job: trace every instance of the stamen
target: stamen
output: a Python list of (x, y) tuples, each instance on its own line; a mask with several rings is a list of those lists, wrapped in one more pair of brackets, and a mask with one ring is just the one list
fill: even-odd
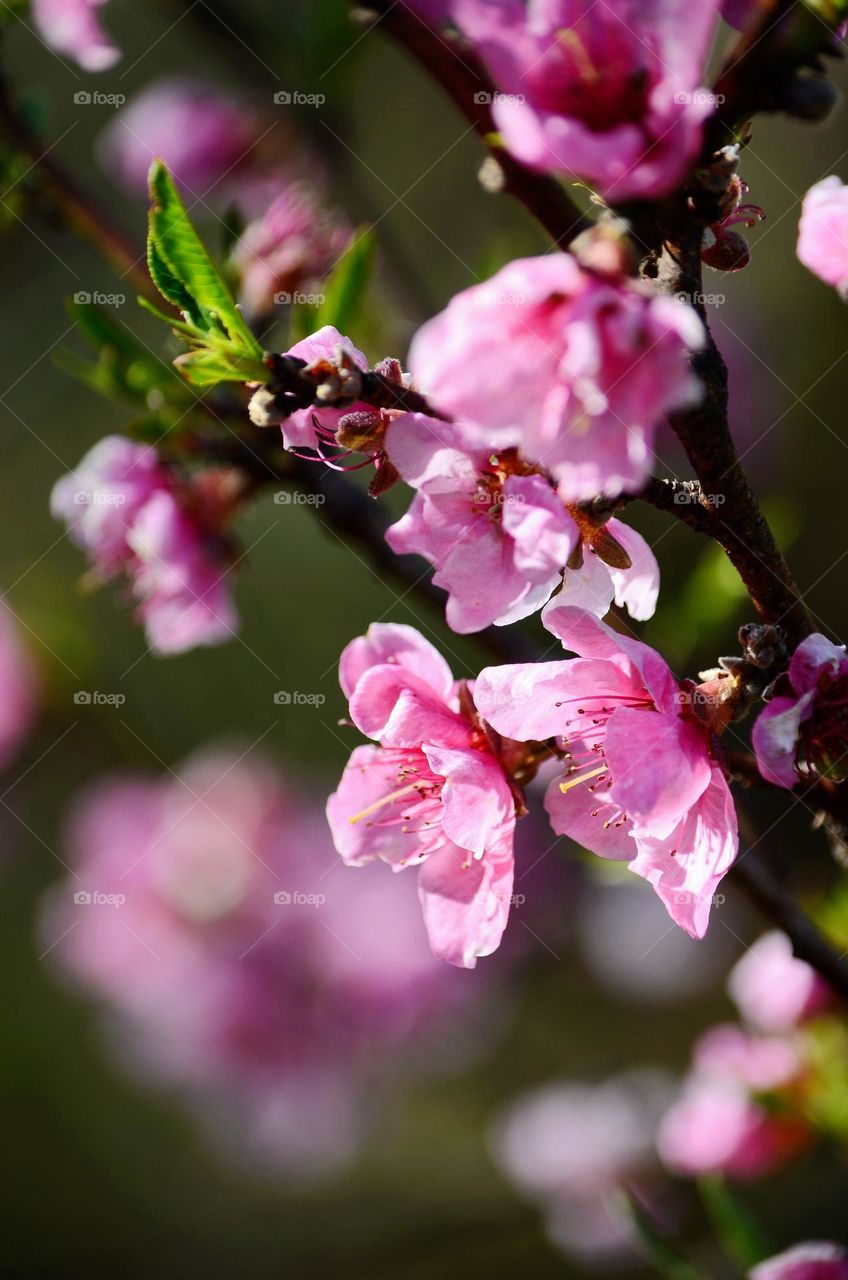
[(597, 777), (606, 772), (607, 764), (603, 764), (592, 770), (577, 777), (571, 778), (559, 784), (560, 791), (565, 794), (576, 786), (590, 779)]

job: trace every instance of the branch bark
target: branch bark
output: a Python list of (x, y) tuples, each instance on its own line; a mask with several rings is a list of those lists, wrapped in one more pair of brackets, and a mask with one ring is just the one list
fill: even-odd
[(482, 64), (473, 52), (446, 32), (435, 33), (405, 4), (390, 0), (376, 0), (366, 6), (354, 5), (354, 15), (384, 31), (439, 84), (487, 147), (491, 159), (498, 171), (494, 180), (485, 184), (489, 189), (504, 192), (516, 199), (540, 224), (557, 246), (565, 247), (594, 224), (577, 207), (555, 178), (528, 168), (492, 142), (497, 130), (491, 111), (491, 104), (496, 88)]

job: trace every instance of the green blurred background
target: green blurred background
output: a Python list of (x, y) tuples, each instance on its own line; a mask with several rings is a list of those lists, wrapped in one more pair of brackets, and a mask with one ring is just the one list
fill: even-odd
[[(62, 304), (76, 290), (116, 292), (115, 278), (94, 253), (45, 220), (26, 213), (3, 238), (3, 465), (0, 471), (0, 583), (23, 626), (44, 681), (45, 707), (40, 726), (3, 786), (2, 976), (6, 1012), (0, 1069), (7, 1190), (3, 1198), (2, 1267), (6, 1276), (338, 1276), (371, 1278), (566, 1276), (580, 1271), (547, 1244), (537, 1212), (517, 1199), (489, 1160), (484, 1131), (498, 1105), (515, 1091), (560, 1075), (595, 1079), (644, 1061), (682, 1070), (696, 1031), (732, 1011), (722, 991), (723, 974), (761, 924), (734, 899), (699, 945), (716, 961), (710, 987), (649, 1004), (600, 984), (588, 969), (578, 927), (586, 885), (555, 907), (572, 927), (570, 943), (538, 941), (509, 994), (492, 1051), (469, 1070), (388, 1099), (370, 1147), (351, 1172), (321, 1187), (299, 1192), (215, 1157), (177, 1103), (129, 1083), (106, 1051), (94, 1010), (58, 986), (33, 931), (39, 896), (62, 872), (59, 820), (77, 786), (110, 768), (172, 766), (208, 740), (256, 741), (304, 785), (329, 791), (344, 764), (345, 746), (323, 726), (344, 714), (334, 670), (341, 647), (375, 619), (410, 622), (437, 636), (458, 675), (471, 675), (489, 659), (473, 641), (449, 634), (435, 611), (385, 581), (323, 529), (309, 508), (259, 501), (239, 523), (249, 562), (236, 587), (244, 641), (166, 661), (147, 654), (142, 636), (108, 590), (86, 597), (77, 588), (83, 560), (48, 514), (50, 486), (102, 435), (123, 429), (132, 416), (70, 381), (52, 362), (57, 347), (84, 350)], [(459, 290), (514, 256), (546, 249), (542, 235), (512, 202), (485, 195), (476, 182), (481, 148), (435, 87), (385, 40), (349, 27), (336, 0), (224, 3), (111, 0), (104, 15), (125, 56), (113, 71), (77, 79), (20, 23), (12, 23), (2, 55), (17, 99), (24, 99), (62, 159), (91, 187), (142, 249), (145, 207), (122, 196), (98, 167), (91, 150), (111, 108), (73, 103), (81, 84), (130, 96), (162, 74), (195, 74), (273, 113), (273, 92), (282, 87), (326, 93), (325, 107), (287, 113), (324, 162), (333, 199), (358, 222), (377, 222), (380, 254), (371, 315), (353, 339), (372, 357), (403, 354), (413, 328)], [(737, 436), (821, 629), (838, 638), (845, 633), (845, 310), (833, 293), (805, 272), (793, 255), (801, 195), (831, 171), (848, 178), (844, 112), (818, 128), (778, 119), (759, 123), (741, 171), (769, 219), (751, 234), (753, 264), (737, 276), (710, 275), (708, 289), (725, 298), (710, 315), (730, 365)], [(693, 532), (633, 507), (630, 518), (655, 545), (664, 577), (659, 613), (644, 631), (687, 676), (736, 649), (735, 626), (749, 617), (730, 570)], [(820, 1155), (746, 1194), (782, 1245), (844, 1229), (845, 1172), (837, 1156)], [(751, 812), (762, 831), (786, 812), (767, 839), (768, 856), (819, 866), (824, 855), (803, 811), (773, 798)], [(322, 690), (326, 708), (274, 706), (276, 688)], [(123, 692), (123, 710), (73, 705), (78, 687)], [(161, 348), (163, 334), (127, 298), (118, 318)], [(671, 440), (659, 452), (680, 468)]]

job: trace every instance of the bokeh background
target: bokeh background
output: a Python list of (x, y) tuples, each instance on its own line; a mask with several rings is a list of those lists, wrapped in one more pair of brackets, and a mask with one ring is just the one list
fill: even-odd
[[(161, 774), (209, 743), (234, 742), (275, 762), (305, 806), (331, 789), (357, 736), (336, 724), (345, 709), (334, 674), (339, 651), (374, 619), (413, 623), (438, 642), (460, 676), (472, 676), (489, 658), (473, 641), (447, 633), (438, 613), (386, 580), (323, 528), (320, 511), (259, 499), (239, 522), (239, 537), (249, 554), (238, 577), (241, 640), (171, 660), (156, 659), (112, 591), (81, 593), (82, 558), (48, 514), (49, 489), (100, 436), (125, 429), (133, 415), (74, 382), (54, 364), (58, 349), (84, 350), (63, 304), (77, 290), (127, 293), (116, 318), (167, 355), (167, 340), (95, 253), (31, 210), (9, 215), (3, 241), (0, 512), (0, 583), (40, 672), (43, 708), (37, 727), (3, 779), (0, 960), (5, 1012), (0, 1074), (7, 1187), (2, 1202), (3, 1271), (10, 1276), (338, 1276), (394, 1279), (582, 1275), (581, 1265), (548, 1242), (539, 1209), (519, 1198), (492, 1160), (488, 1135), (500, 1107), (518, 1091), (558, 1078), (598, 1081), (635, 1065), (683, 1071), (696, 1032), (733, 1012), (722, 987), (729, 967), (763, 926), (731, 886), (701, 945), (673, 930), (647, 887), (553, 843), (543, 825), (529, 834), (516, 888), (537, 901), (514, 912), (509, 947), (459, 980), (478, 1004), (473, 1052), (463, 1018), (446, 1027), (428, 1063), (368, 1097), (370, 1137), (352, 1166), (317, 1182), (283, 1175), (210, 1136), (182, 1100), (127, 1070), (97, 1006), (64, 982), (39, 916), (45, 891), (65, 880), (64, 816), (80, 788), (116, 769)], [(282, 138), (301, 137), (325, 175), (331, 198), (357, 224), (376, 223), (380, 255), (368, 313), (354, 339), (372, 358), (403, 354), (414, 327), (460, 290), (516, 255), (545, 251), (545, 240), (521, 210), (478, 186), (479, 145), (438, 90), (388, 42), (348, 25), (341, 0), (110, 1), (105, 16), (125, 56), (99, 78), (69, 70), (20, 20), (10, 25), (1, 55), (15, 97), (142, 251), (145, 203), (122, 192), (95, 159), (96, 142), (114, 110), (73, 101), (81, 87), (134, 96), (157, 76), (190, 73), (257, 106)], [(711, 320), (731, 370), (734, 424), (744, 457), (823, 632), (844, 639), (848, 566), (844, 529), (846, 327), (844, 306), (794, 258), (800, 198), (812, 183), (832, 171), (848, 177), (844, 111), (820, 127), (771, 118), (758, 123), (741, 171), (768, 220), (751, 233), (752, 265), (737, 276), (710, 274)], [(716, 551), (683, 527), (635, 507), (630, 518), (654, 545), (664, 573), (660, 609), (643, 634), (690, 676), (736, 648), (735, 628), (750, 617), (732, 574)], [(844, 1226), (845, 1168), (836, 1153), (820, 1152), (744, 1193), (779, 1245), (836, 1233)], [(772, 797), (747, 800), (751, 832), (773, 866), (794, 866), (799, 887), (827, 874), (826, 855), (804, 809)], [(323, 93), (321, 108), (275, 106), (279, 89)], [(123, 694), (122, 707), (74, 704), (80, 688)], [(279, 688), (322, 693), (325, 705), (276, 705)], [(694, 1204), (684, 1188), (675, 1209), (684, 1232), (699, 1233)], [(669, 439), (659, 449), (671, 469), (687, 475)], [(220, 228), (200, 211), (199, 222), (212, 245)], [(342, 896), (345, 877), (334, 873), (327, 883)], [(333, 855), (315, 840), (323, 872)]]

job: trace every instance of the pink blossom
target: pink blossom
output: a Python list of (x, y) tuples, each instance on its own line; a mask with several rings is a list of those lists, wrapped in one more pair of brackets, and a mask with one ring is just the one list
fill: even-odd
[(769, 700), (754, 725), (752, 739), (760, 772), (771, 783), (789, 789), (794, 788), (803, 777), (828, 776), (840, 780), (848, 771), (848, 657), (843, 646), (834, 645), (817, 632), (803, 640), (793, 654), (788, 671), (773, 684)]
[(585, 272), (571, 255), (554, 254), (511, 262), (487, 282), (456, 295), (444, 311), (424, 325), (413, 340), (408, 361), (416, 384), (440, 410), (453, 416), (471, 447), (500, 450), (518, 447), (528, 461), (551, 470), (566, 501), (576, 502), (640, 487), (651, 470), (655, 429), (666, 413), (697, 402), (702, 391), (686, 360), (686, 350), (703, 344), (703, 328), (694, 311), (677, 300), (657, 296), (636, 282), (607, 279)]
[(795, 957), (788, 936), (776, 930), (763, 935), (755, 941), (734, 967), (728, 981), (728, 991), (746, 1022), (761, 1032), (787, 1032), (813, 1014), (822, 1010), (829, 1001), (829, 988), (812, 967)]
[(689, 1080), (677, 1102), (669, 1109), (660, 1126), (657, 1145), (663, 1162), (676, 1172), (688, 1177), (718, 1174), (741, 1180), (761, 1178), (773, 1172), (795, 1154), (805, 1139), (805, 1131), (794, 1121), (775, 1118), (755, 1101), (744, 1087), (730, 1080), (696, 1074)]
[(220, 643), (235, 634), (238, 623), (226, 580), (227, 556), (218, 527), (232, 508), (230, 473), (209, 471), (198, 485), (182, 485), (162, 466), (154, 449), (117, 436), (103, 438), (83, 459), (76, 469), (56, 482), (50, 501), (54, 517), (66, 521), (71, 538), (89, 555), (97, 577), (105, 581), (123, 574), (129, 581), (151, 648), (161, 654), (173, 654), (196, 646)]
[(721, 764), (713, 755), (713, 739), (705, 724), (692, 714), (690, 701), (663, 659), (648, 646), (619, 634), (586, 611), (562, 605), (555, 598), (543, 613), (544, 624), (578, 659), (487, 668), (476, 681), (475, 700), (480, 713), (500, 734), (523, 741), (558, 738), (569, 762), (565, 774), (552, 781), (545, 803), (554, 829), (602, 857), (628, 861), (629, 869), (650, 882), (674, 921), (698, 939), (705, 933), (716, 888), (736, 857), (738, 836), (734, 807)]
[(798, 257), (805, 266), (822, 280), (836, 288), (844, 296), (848, 296), (848, 187), (834, 174), (816, 183), (806, 194), (803, 201), (797, 248)]
[(33, 661), (23, 642), (19, 628), (10, 610), (4, 605), (0, 605), (0, 768), (8, 763), (31, 728), (36, 715), (38, 694), (38, 683)]
[(714, 1027), (699, 1040), (693, 1054), (693, 1066), (680, 1095), (664, 1117), (658, 1135), (658, 1149), (664, 1162), (676, 1171), (692, 1178), (716, 1173), (739, 1179), (757, 1178), (769, 1174), (797, 1153), (807, 1140), (809, 1130), (804, 1123), (780, 1106), (763, 1105), (762, 1096), (778, 1097), (795, 1086), (803, 1069), (797, 1047), (786, 1038), (754, 1036), (731, 1024)]
[(754, 1266), (748, 1273), (749, 1280), (848, 1280), (848, 1253), (843, 1246), (832, 1242), (813, 1241), (799, 1244)]
[(564, 174), (569, 180), (584, 179), (610, 201), (661, 196), (679, 184), (700, 152), (703, 122), (715, 107), (712, 97), (702, 88), (704, 67), (718, 11), (718, 0), (705, 0), (694, 7), (685, 0), (612, 0), (591, 6), (577, 0), (519, 0), (453, 0), (453, 16), (487, 64), (499, 90), (492, 113), (505, 145), (518, 159), (533, 167)]
[[(371, 407), (364, 403), (357, 403), (342, 410), (330, 408), (299, 410), (286, 419), (282, 426), (283, 443), (287, 449), (310, 449), (321, 453), (324, 445), (333, 442), (340, 421), (345, 415), (356, 412), (372, 412)], [(368, 369), (367, 357), (335, 328), (328, 325), (292, 346), (286, 354), (303, 360), (308, 364), (315, 361), (334, 360), (337, 347), (343, 348), (349, 355), (355, 365), (364, 371)]]
[(543, 1207), (550, 1236), (564, 1250), (590, 1259), (611, 1258), (630, 1253), (635, 1242), (630, 1224), (616, 1207), (615, 1197), (622, 1186), (645, 1193), (654, 1175), (656, 1127), (669, 1101), (672, 1083), (658, 1071), (632, 1071), (599, 1084), (552, 1083), (524, 1094), (509, 1104), (492, 1129), (492, 1150), (499, 1166), (520, 1192)]
[(99, 146), (103, 168), (132, 192), (146, 192), (148, 172), (153, 158), (161, 158), (181, 184), (197, 197), (204, 197), (247, 157), (260, 131), (256, 116), (239, 103), (211, 86), (191, 79), (167, 78), (150, 84), (118, 112), (102, 134)]
[[(563, 504), (549, 475), (525, 463), (514, 450), (498, 455), (481, 448), (461, 447), (454, 427), (417, 413), (398, 416), (387, 430), (385, 445), (390, 461), (417, 493), (407, 514), (387, 531), (387, 542), (397, 554), (420, 554), (438, 569), (433, 582), (449, 591), (446, 613), (448, 624), (459, 633), (474, 632), (493, 623), (505, 625), (537, 611), (561, 584), (563, 573), (582, 536), (579, 527)], [(604, 615), (615, 598), (636, 617), (648, 617), (654, 611), (660, 576), (655, 558), (641, 536), (618, 521), (610, 520), (605, 528), (630, 556), (630, 569), (608, 567), (588, 543), (583, 550), (581, 567), (566, 571), (562, 599)]]
[(347, 865), (358, 867), (380, 857), (396, 870), (419, 865), (418, 889), (433, 953), (453, 964), (469, 968), (498, 947), (506, 924), (512, 891), (515, 800), (502, 768), (440, 654), (413, 627), (374, 623), (367, 634), (348, 645), (340, 660), (340, 678), (355, 726), (381, 745), (357, 747), (326, 809), (336, 848)]
[(71, 57), (86, 71), (94, 72), (108, 69), (121, 57), (120, 52), (112, 43), (101, 28), (96, 12), (107, 0), (33, 0), (32, 11), (33, 22), (38, 33), (48, 45), (58, 53)]
[(303, 183), (285, 185), (263, 214), (248, 224), (235, 246), (230, 261), (240, 277), (239, 296), (243, 308), (251, 315), (260, 315), (269, 310), (285, 294), (283, 301), (292, 301), (295, 294), (312, 291), (322, 277), (330, 271), (350, 240), (350, 228), (322, 210), (317, 194)]
[(74, 873), (51, 890), (42, 913), (41, 934), (53, 964), (112, 1015), (112, 1036), (128, 1066), (144, 1079), (179, 1089), (217, 1136), (301, 1177), (341, 1166), (354, 1154), (368, 1129), (369, 1063), (380, 1060), (382, 1086), (413, 1071), (413, 1057), (451, 1031), (456, 1039), (471, 1010), (472, 991), (461, 974), (437, 963), (428, 949), (413, 885), (370, 868), (348, 878), (336, 861), (321, 813), (299, 786), (288, 788), (269, 763), (230, 749), (204, 751), (167, 776), (107, 778), (79, 798), (66, 832), (65, 852)]

